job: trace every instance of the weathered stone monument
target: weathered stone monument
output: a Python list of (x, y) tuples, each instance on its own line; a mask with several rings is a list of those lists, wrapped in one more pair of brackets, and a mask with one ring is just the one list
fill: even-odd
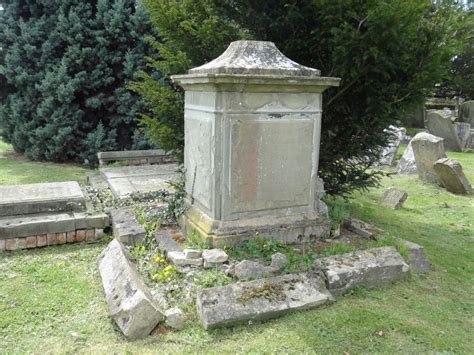
[(457, 134), (459, 140), (461, 144), (461, 148), (464, 149), (469, 148), (471, 145), (471, 135), (472, 137), (471, 128), (471, 124), (464, 122), (455, 122), (454, 125), (455, 130)]
[(459, 120), (462, 122), (471, 123), (469, 124), (474, 125), (474, 100), (470, 100), (472, 101), (467, 101), (462, 104), (459, 111)]
[(436, 183), (438, 182), (438, 178), (433, 166), (436, 161), (442, 158), (447, 158), (444, 149), (443, 138), (437, 137), (425, 132), (421, 132), (414, 137), (411, 142), (414, 154), (418, 175), (421, 180), (428, 182)]
[(426, 127), (432, 135), (443, 138), (444, 140), (444, 146), (446, 150), (453, 151), (462, 151), (462, 146), (452, 121), (451, 121), (450, 117), (445, 116), (442, 111), (431, 110), (427, 112)]
[(456, 194), (472, 194), (472, 188), (469, 182), (463, 172), (462, 167), (460, 163), (452, 159), (446, 158), (442, 158), (434, 163), (434, 169), (437, 174), (440, 184), (444, 187), (449, 191)]
[(398, 174), (405, 175), (416, 175), (417, 171), (415, 159), (413, 151), (412, 144), (411, 139), (408, 145), (398, 163), (396, 169)]
[(319, 70), (303, 66), (288, 59), (270, 42), (248, 41), (238, 41), (232, 43), (220, 57), (200, 67), (189, 70), (187, 75), (174, 76), (173, 80), (185, 89), (185, 175), (188, 209), (183, 221), (187, 230), (194, 229), (207, 238), (215, 245), (233, 243), (253, 235), (256, 231), (290, 242), (326, 235), (330, 227), (324, 215), (325, 207), (320, 201), (323, 193), (322, 184), (317, 175), (318, 168), (321, 122), (322, 92), (329, 87), (339, 85), (339, 78), (321, 77)]

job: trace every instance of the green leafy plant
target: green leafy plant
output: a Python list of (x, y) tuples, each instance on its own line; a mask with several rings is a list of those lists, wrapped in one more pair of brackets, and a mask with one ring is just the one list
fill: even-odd
[(257, 232), (255, 237), (233, 246), (227, 247), (225, 249), (228, 254), (233, 258), (238, 260), (249, 259), (258, 259), (269, 262), (272, 255), (278, 252), (287, 253), (290, 249), (289, 247), (284, 245), (282, 242), (269, 237), (260, 237)]
[(329, 210), (329, 217), (331, 221), (331, 232), (336, 231), (347, 218), (349, 218), (350, 214), (348, 210), (344, 200), (339, 198), (328, 197), (325, 202), (327, 203)]
[(209, 242), (204, 239), (199, 233), (197, 230), (193, 229), (188, 234), (186, 240), (184, 244), (187, 248), (194, 249), (209, 249), (210, 247)]
[(198, 288), (198, 289), (207, 288), (213, 287), (224, 286), (230, 283), (231, 278), (225, 275), (222, 269), (216, 268), (211, 269), (202, 271), (195, 274), (193, 278), (194, 282)]

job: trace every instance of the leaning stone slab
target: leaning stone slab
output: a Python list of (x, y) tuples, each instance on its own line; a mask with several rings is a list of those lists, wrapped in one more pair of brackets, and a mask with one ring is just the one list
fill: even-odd
[(427, 115), (426, 126), (430, 133), (435, 136), (440, 137), (444, 139), (444, 146), (446, 150), (453, 151), (461, 151), (462, 149), (461, 142), (460, 142), (454, 125), (450, 118), (445, 116), (442, 111), (430, 110)]
[(461, 106), (459, 112), (459, 120), (462, 122), (466, 122), (472, 124), (470, 125), (474, 125), (474, 101), (465, 101)]
[(428, 272), (431, 268), (431, 264), (425, 255), (424, 251), (424, 247), (415, 243), (406, 240), (402, 240), (403, 245), (407, 248), (409, 252), (409, 256), (410, 260), (409, 259), (410, 268), (416, 273), (423, 273)]
[(316, 260), (315, 266), (323, 271), (327, 278), (327, 283), (329, 291), (336, 296), (340, 296), (357, 287), (373, 288), (380, 287), (392, 282), (404, 279), (408, 276), (409, 271), (409, 267), (401, 256), (394, 247), (382, 247), (322, 258)]
[(471, 141), (471, 124), (463, 122), (455, 122), (454, 124), (455, 130), (458, 136), (458, 138), (461, 144), (461, 149), (466, 149), (470, 147)]
[(99, 257), (98, 263), (106, 298), (110, 313), (112, 317), (125, 336), (130, 339), (134, 339), (146, 337), (155, 327), (160, 321), (164, 320), (164, 312), (160, 311), (160, 306), (152, 296), (149, 290), (141, 278), (126, 249), (118, 240), (114, 239)]
[(396, 169), (398, 174), (405, 175), (416, 175), (417, 173), (417, 169), (414, 155), (411, 140), (410, 141), (408, 145), (398, 163)]
[(438, 183), (438, 178), (436, 172), (434, 171), (433, 164), (438, 160), (442, 158), (447, 158), (444, 149), (443, 138), (437, 137), (425, 132), (420, 132), (412, 139), (412, 145), (419, 178), (424, 181), (434, 183)]
[(385, 206), (396, 210), (401, 209), (408, 196), (407, 192), (398, 189), (393, 187), (392, 187), (387, 190), (384, 193), (381, 198), (380, 203)]
[(438, 177), (440, 184), (444, 187), (449, 191), (456, 194), (472, 194), (472, 188), (469, 182), (463, 172), (462, 167), (460, 163), (452, 159), (446, 158), (437, 160), (434, 165), (434, 169)]
[(138, 243), (145, 237), (146, 233), (144, 226), (139, 223), (136, 219), (135, 215), (130, 209), (126, 208), (119, 208), (111, 211), (111, 215), (112, 225), (114, 237), (124, 244), (131, 244), (133, 245)]
[(278, 317), (290, 311), (314, 308), (330, 302), (333, 298), (326, 288), (324, 278), (316, 273), (301, 273), (273, 277), (244, 283), (237, 283), (222, 287), (209, 288), (199, 291), (197, 297), (197, 310), (202, 323), (205, 329), (224, 326), (229, 326), (254, 320), (263, 320)]
[(12, 185), (0, 186), (0, 216), (6, 216), (32, 214), (51, 212), (84, 211), (85, 207), (85, 199), (82, 191), (78, 183), (73, 180), (68, 182), (49, 183), (18, 185)]

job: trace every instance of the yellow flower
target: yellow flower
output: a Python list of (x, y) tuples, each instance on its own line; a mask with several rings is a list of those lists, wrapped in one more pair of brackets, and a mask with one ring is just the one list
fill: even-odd
[(169, 265), (165, 267), (165, 270), (170, 271), (173, 267), (170, 265)]

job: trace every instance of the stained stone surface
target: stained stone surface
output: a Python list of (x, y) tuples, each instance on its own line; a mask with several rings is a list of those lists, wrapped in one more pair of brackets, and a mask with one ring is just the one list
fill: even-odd
[(185, 75), (173, 76), (173, 80), (185, 89), (185, 176), (188, 210), (184, 217), (184, 225), (187, 230), (195, 229), (214, 246), (228, 245), (249, 237), (257, 231), (268, 233), (280, 239), (292, 240), (325, 236), (327, 231), (326, 214), (327, 210), (321, 202), (317, 173), (318, 169), (322, 103), (322, 92), (330, 86), (339, 86), (339, 78), (321, 78), (319, 70), (302, 66), (285, 57), (271, 42), (239, 41), (232, 43), (222, 56), (207, 64), (191, 70)]
[(467, 101), (462, 104), (459, 111), (459, 118), (461, 122), (466, 122), (472, 124), (470, 125), (474, 125), (474, 101), (470, 100), (472, 101)]
[(438, 178), (433, 166), (436, 161), (442, 158), (446, 158), (446, 154), (444, 149), (443, 138), (437, 137), (431, 134), (424, 132), (420, 132), (411, 140), (419, 178), (425, 182), (438, 183)]
[(455, 130), (458, 136), (458, 138), (461, 144), (461, 148), (464, 149), (469, 148), (471, 144), (471, 125), (470, 123), (462, 122), (455, 122), (454, 124)]
[(452, 159), (447, 158), (443, 158), (435, 162), (434, 169), (438, 177), (440, 184), (444, 187), (449, 191), (456, 194), (472, 194), (472, 188), (463, 171), (462, 167), (460, 163)]
[(411, 139), (397, 165), (396, 169), (398, 174), (405, 175), (416, 175), (417, 171), (415, 159), (412, 146)]
[(383, 286), (392, 282), (404, 279), (408, 276), (409, 271), (409, 267), (401, 256), (394, 247), (382, 247), (316, 259), (315, 266), (323, 271), (326, 276), (329, 291), (336, 296), (340, 296), (357, 287), (374, 288)]
[(392, 187), (387, 190), (384, 193), (381, 198), (380, 203), (385, 206), (394, 209), (401, 209), (408, 196), (407, 192), (398, 189), (393, 187)]
[(431, 268), (431, 264), (427, 258), (424, 252), (424, 247), (415, 243), (409, 241), (403, 240), (402, 242), (409, 252), (409, 262), (411, 270), (417, 273), (423, 273), (428, 272)]
[(137, 221), (134, 213), (128, 208), (123, 207), (121, 208), (115, 209), (110, 212), (111, 218), (114, 237), (124, 244), (129, 244), (133, 245), (138, 243), (145, 237), (146, 233), (144, 226)]
[(159, 245), (160, 249), (166, 253), (173, 252), (180, 252), (184, 250), (181, 245), (177, 240), (178, 238), (184, 240), (184, 237), (178, 228), (172, 228), (160, 227), (155, 233), (155, 239)]
[(442, 111), (431, 110), (427, 112), (426, 127), (429, 131), (429, 133), (435, 136), (440, 137), (444, 139), (444, 148), (449, 151), (462, 151), (462, 146), (459, 140), (458, 136), (451, 118), (444, 115)]
[(263, 320), (278, 317), (290, 311), (314, 308), (330, 302), (333, 298), (326, 288), (324, 278), (316, 273), (302, 273), (274, 277), (243, 283), (237, 283), (222, 287), (204, 289), (199, 291), (197, 297), (197, 310), (202, 323), (205, 329), (224, 326), (228, 326), (253, 320)]
[(114, 239), (103, 252), (99, 257), (98, 263), (106, 298), (110, 313), (112, 317), (125, 336), (130, 339), (144, 338), (154, 329), (157, 324), (165, 318), (164, 313), (161, 309), (161, 305), (152, 297), (150, 291), (141, 278), (128, 252), (125, 248), (118, 240)]
[(47, 183), (20, 185), (12, 185), (0, 186), (0, 216), (5, 216), (34, 214), (46, 212), (54, 212), (81, 211), (85, 210), (85, 199), (82, 191), (78, 183), (73, 180), (68, 182)]
[(171, 192), (174, 191), (168, 182), (177, 180), (178, 175), (177, 171), (178, 167), (176, 164), (161, 164), (159, 165), (133, 166), (102, 168), (100, 170), (101, 174), (106, 178), (108, 184), (114, 195), (121, 199), (129, 197), (132, 194), (136, 194), (152, 192), (163, 190)]

